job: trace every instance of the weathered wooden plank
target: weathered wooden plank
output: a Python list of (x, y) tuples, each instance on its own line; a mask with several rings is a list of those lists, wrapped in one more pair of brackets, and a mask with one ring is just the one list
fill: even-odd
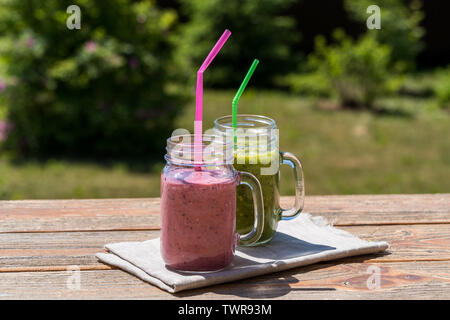
[[(159, 231), (110, 231), (108, 232), (78, 232), (56, 233), (22, 233), (0, 234), (0, 271), (16, 270), (20, 268), (41, 267), (76, 265), (85, 266), (100, 266), (93, 254), (100, 251), (106, 243), (126, 241), (142, 241), (159, 236)], [(372, 255), (361, 258), (354, 258), (368, 263), (402, 261), (423, 261), (430, 260), (435, 261), (450, 260), (450, 224), (432, 226), (426, 225), (380, 226), (360, 226), (340, 227), (364, 239), (375, 241), (388, 241), (391, 246), (385, 254)]]
[[(435, 224), (450, 223), (450, 194), (424, 194), (420, 195), (359, 195), (337, 196), (321, 196), (307, 197), (305, 201), (305, 211), (317, 215), (323, 215), (331, 222), (336, 225), (342, 226), (349, 225), (374, 225), (397, 224)], [(282, 203), (286, 208), (292, 201), (290, 198), (282, 197)]]
[(445, 260), (450, 260), (450, 224), (444, 224), (442, 225), (399, 225), (377, 226), (363, 226), (341, 227), (340, 228), (348, 231), (363, 239), (371, 241), (386, 241), (390, 244), (389, 254), (381, 257), (373, 258), (369, 257), (369, 261), (409, 261), (432, 260), (438, 261)]
[(58, 267), (70, 265), (89, 266), (96, 266), (101, 265), (94, 256), (96, 252), (101, 252), (105, 244), (114, 242), (131, 241), (142, 241), (154, 238), (159, 236), (159, 231), (110, 231), (106, 232), (72, 232), (50, 233), (22, 233), (0, 234), (0, 272), (6, 271), (10, 268), (17, 270), (21, 268), (58, 266)]
[(159, 211), (160, 213), (160, 204), (159, 199), (103, 199), (99, 200), (35, 200), (13, 201), (0, 201), (0, 232), (25, 232), (40, 231), (53, 232), (85, 230), (126, 230), (131, 229), (136, 230), (158, 229), (160, 224)]
[(66, 272), (36, 272), (0, 273), (0, 299), (7, 299), (172, 299), (176, 298), (197, 299), (248, 299), (252, 298), (267, 299), (425, 299), (450, 299), (450, 262), (421, 262), (417, 263), (388, 263), (374, 266), (380, 268), (380, 288), (371, 290), (366, 284), (370, 274), (367, 264), (356, 263), (336, 264), (320, 264), (210, 287), (183, 292), (172, 295), (119, 270), (80, 271), (80, 290), (74, 290), (73, 284), (70, 280), (74, 273)]
[[(103, 230), (147, 230), (158, 229), (160, 224), (159, 209), (159, 198), (149, 198), (147, 199), (116, 199), (94, 200), (35, 200), (13, 201), (0, 201), (0, 233), (11, 232), (47, 232)], [(337, 226), (356, 225), (416, 224), (423, 223), (431, 224), (444, 223), (450, 223), (450, 194), (432, 194), (428, 195), (363, 195), (341, 196), (311, 196), (306, 198), (305, 211), (315, 215), (322, 215)], [(292, 197), (283, 197), (281, 202), (284, 207), (289, 207), (292, 202)]]

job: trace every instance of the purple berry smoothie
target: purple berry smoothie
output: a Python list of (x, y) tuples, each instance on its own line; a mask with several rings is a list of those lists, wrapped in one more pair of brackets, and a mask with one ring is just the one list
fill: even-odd
[(161, 177), (161, 211), (162, 215), (161, 240), (161, 253), (167, 267), (184, 271), (212, 271), (221, 269), (229, 265), (234, 257), (234, 253), (239, 237), (236, 231), (236, 194), (237, 176), (225, 170), (207, 170), (197, 171), (193, 168), (173, 168), (164, 171)]

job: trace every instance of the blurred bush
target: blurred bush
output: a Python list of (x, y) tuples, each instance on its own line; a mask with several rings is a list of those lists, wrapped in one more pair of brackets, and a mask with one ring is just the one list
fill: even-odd
[(0, 0), (0, 87), (2, 103), (7, 109), (7, 139), (4, 145), (18, 155), (114, 156), (127, 157), (138, 155), (147, 155), (158, 148), (162, 149), (165, 139), (170, 133), (173, 121), (185, 98), (181, 84), (183, 79), (179, 71), (174, 69), (172, 31), (177, 21), (177, 14), (173, 10), (159, 10), (152, 1), (115, 0), (77, 1), (81, 9), (81, 30), (69, 30), (66, 26), (66, 19), (70, 16), (65, 9), (74, 2), (61, 0), (43, 1), (24, 0), (20, 1)]
[(307, 63), (301, 66), (298, 71), (281, 79), (280, 83), (287, 86), (296, 93), (311, 94), (319, 96), (337, 96), (342, 106), (357, 108), (373, 108), (375, 100), (381, 95), (397, 92), (402, 87), (404, 72), (414, 68), (416, 56), (423, 47), (422, 38), (425, 30), (419, 25), (425, 15), (421, 10), (422, 3), (417, 0), (410, 1), (396, 0), (382, 0), (377, 3), (381, 10), (381, 29), (368, 30), (366, 26), (366, 22), (371, 13), (367, 13), (367, 8), (374, 3), (369, 0), (362, 0), (356, 1), (344, 0), (344, 7), (354, 19), (361, 22), (367, 31), (355, 41), (340, 30), (335, 30), (333, 37), (334, 43), (327, 45), (324, 37), (319, 36), (316, 40), (315, 52), (309, 55)]
[(392, 63), (395, 64), (395, 68), (402, 70), (406, 70), (414, 68), (416, 55), (423, 49), (424, 45), (421, 40), (425, 32), (423, 27), (420, 24), (424, 17), (421, 0), (380, 0), (375, 3), (371, 0), (344, 0), (344, 7), (354, 19), (364, 24), (364, 29), (366, 26), (366, 21), (370, 14), (367, 13), (367, 8), (371, 5), (375, 4), (380, 7), (381, 17), (381, 29), (367, 30), (367, 35), (373, 37), (380, 43), (389, 45), (392, 49)]
[(181, 66), (195, 78), (198, 69), (216, 41), (226, 28), (230, 29), (232, 33), (230, 40), (225, 45), (209, 70), (205, 75), (205, 80), (212, 86), (237, 88), (245, 75), (253, 60), (257, 57), (261, 62), (251, 82), (252, 86), (273, 86), (275, 76), (284, 74), (297, 64), (291, 54), (291, 46), (301, 37), (294, 29), (295, 24), (294, 19), (285, 14), (293, 0), (267, 0), (251, 1), (229, 0), (182, 0), (181, 3), (183, 11), (190, 20), (182, 28), (178, 58)]
[(436, 70), (436, 75), (435, 75), (437, 79), (436, 83), (434, 87), (434, 92), (437, 98), (438, 102), (441, 107), (445, 109), (450, 110), (450, 66), (446, 67), (448, 68)]
[(287, 76), (281, 77), (278, 80), (279, 85), (288, 87), (293, 92), (299, 94), (311, 95), (319, 97), (329, 97), (331, 93), (330, 83), (327, 77), (321, 73), (315, 72), (314, 67), (305, 63), (302, 67), (303, 72), (298, 73), (288, 74)]
[(393, 89), (390, 87), (396, 85), (391, 81), (396, 77), (391, 77), (392, 73), (389, 67), (391, 56), (391, 49), (388, 45), (380, 44), (372, 37), (365, 35), (355, 41), (341, 30), (336, 30), (333, 35), (334, 43), (328, 45), (324, 37), (317, 37), (315, 52), (308, 57), (307, 72), (296, 76), (292, 74), (287, 80), (296, 92), (308, 91), (318, 94), (323, 94), (327, 91), (338, 97), (341, 106), (352, 108), (372, 108), (376, 97)]

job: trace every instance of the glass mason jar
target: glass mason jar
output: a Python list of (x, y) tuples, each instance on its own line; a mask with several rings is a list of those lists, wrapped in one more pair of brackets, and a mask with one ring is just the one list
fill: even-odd
[[(302, 212), (304, 201), (304, 182), (301, 161), (293, 153), (279, 151), (279, 138), (277, 126), (274, 120), (263, 115), (237, 115), (237, 125), (235, 130), (232, 126), (232, 115), (215, 119), (213, 133), (217, 135), (225, 136), (228, 141), (234, 141), (234, 167), (238, 170), (249, 172), (256, 176), (262, 187), (265, 217), (263, 234), (259, 240), (251, 245), (260, 245), (270, 241), (277, 228), (278, 221), (292, 219)], [(251, 196), (247, 191), (238, 187), (237, 208), (237, 231), (244, 233), (251, 229), (254, 223), (253, 212), (253, 204)], [(280, 208), (280, 195), (279, 184), (280, 176), (279, 163), (289, 165), (293, 170), (295, 190), (295, 201), (293, 206), (289, 209)]]
[[(250, 245), (256, 242), (262, 234), (264, 223), (264, 210), (261, 187), (259, 181), (250, 173), (237, 171), (232, 167), (233, 157), (233, 145), (220, 140), (215, 137), (204, 135), (201, 147), (194, 145), (194, 135), (181, 135), (168, 138), (165, 158), (167, 163), (162, 172), (161, 179), (161, 253), (167, 267), (177, 270), (191, 272), (204, 272), (220, 270), (226, 267), (231, 263), (234, 256), (236, 244)], [(236, 231), (236, 187), (245, 185), (249, 187), (251, 201), (255, 204), (254, 211), (255, 226), (241, 236)]]

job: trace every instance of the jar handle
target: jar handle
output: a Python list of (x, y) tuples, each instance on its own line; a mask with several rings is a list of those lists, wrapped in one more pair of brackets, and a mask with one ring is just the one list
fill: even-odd
[(251, 190), (252, 194), (254, 211), (255, 223), (252, 230), (248, 234), (240, 235), (240, 245), (250, 246), (254, 243), (259, 240), (263, 232), (264, 226), (264, 206), (261, 186), (259, 181), (253, 174), (246, 172), (239, 171), (238, 173), (240, 177), (239, 181), (239, 185), (244, 185), (248, 186)]
[(300, 161), (294, 154), (287, 152), (279, 152), (282, 160), (282, 164), (289, 165), (293, 170), (294, 177), (295, 183), (295, 202), (293, 206), (289, 209), (281, 209), (281, 216), (282, 220), (289, 220), (294, 218), (298, 216), (302, 212), (304, 205), (305, 191), (304, 184), (304, 180), (302, 166)]

